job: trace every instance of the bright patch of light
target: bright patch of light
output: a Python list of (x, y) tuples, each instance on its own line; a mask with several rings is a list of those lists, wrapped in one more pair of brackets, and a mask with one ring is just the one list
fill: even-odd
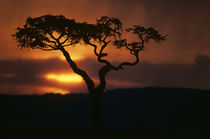
[(71, 92), (63, 89), (50, 87), (43, 87), (42, 90), (42, 92), (47, 93), (59, 94), (63, 95), (68, 94)]
[[(71, 59), (74, 60), (80, 60), (85, 58), (79, 55), (71, 55)], [(67, 59), (62, 55), (60, 55), (59, 58), (64, 61)]]
[(83, 79), (82, 78), (81, 76), (74, 74), (48, 74), (47, 73), (46, 78), (50, 80), (54, 80), (61, 83), (81, 83)]

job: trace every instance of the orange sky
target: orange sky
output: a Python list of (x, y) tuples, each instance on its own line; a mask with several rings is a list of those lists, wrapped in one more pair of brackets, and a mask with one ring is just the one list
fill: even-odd
[[(149, 1), (145, 0), (118, 0), (114, 1), (110, 0), (59, 0), (61, 1), (53, 0), (0, 0), (0, 15), (1, 19), (0, 34), (0, 60), (4, 63), (12, 60), (12, 61), (34, 59), (36, 61), (48, 60), (52, 58), (57, 58), (62, 59), (61, 53), (57, 51), (47, 52), (39, 50), (34, 50), (28, 51), (17, 48), (17, 44), (10, 35), (13, 33), (15, 28), (24, 24), (27, 17), (35, 17), (47, 14), (63, 15), (68, 18), (73, 18), (78, 21), (86, 21), (90, 23), (95, 23), (96, 18), (106, 15), (116, 17), (120, 19), (125, 27), (135, 24), (140, 24), (147, 27), (153, 26), (163, 34), (169, 34), (169, 37), (167, 41), (160, 44), (152, 44), (144, 50), (140, 57), (142, 63), (149, 63), (158, 65), (165, 64), (180, 64), (184, 65), (195, 64), (195, 59), (200, 55), (210, 56), (210, 29), (209, 25), (210, 21), (210, 2), (206, 0), (197, 1), (195, 0), (185, 0), (187, 1), (175, 0), (170, 1), (164, 0), (153, 0)], [(0, 87), (2, 91), (0, 92), (11, 92), (17, 90), (22, 90), (23, 93), (33, 89), (35, 90), (29, 93), (43, 91), (44, 92), (48, 90), (54, 92), (57, 90), (63, 90), (63, 92), (71, 91), (84, 91), (86, 86), (82, 83), (73, 84), (71, 87), (67, 87), (68, 85), (50, 80), (44, 81), (42, 85), (38, 83), (34, 86), (30, 84), (26, 85), (22, 84), (14, 84), (12, 79), (16, 77), (7, 77), (4, 75), (12, 74), (2, 70), (0, 74), (0, 79), (4, 79), (7, 78), (8, 82), (1, 82)], [(72, 54), (73, 59), (81, 63), (88, 58), (89, 59), (94, 59), (93, 50), (90, 48), (83, 46), (78, 46), (69, 48)], [(152, 85), (153, 81), (143, 82), (138, 81), (135, 79), (127, 81), (128, 80), (112, 79), (109, 75), (109, 88), (118, 87), (135, 87), (147, 85)], [(58, 74), (64, 74), (62, 73), (72, 74), (72, 70), (68, 66), (56, 68), (50, 71), (41, 72), (37, 73), (41, 80), (45, 80), (44, 75), (51, 72)], [(113, 53), (109, 55), (113, 61), (126, 60), (133, 60), (125, 51), (120, 51), (106, 50)], [(96, 71), (92, 74), (94, 79), (97, 79)], [(92, 72), (91, 68), (87, 67), (88, 72)], [(85, 68), (88, 66), (83, 63), (83, 67)], [(5, 65), (0, 65), (3, 69)], [(119, 73), (125, 75), (122, 71)], [(64, 60), (63, 64), (67, 64)], [(12, 68), (12, 64), (8, 67)], [(140, 73), (138, 78), (141, 78)], [(90, 62), (97, 62), (93, 60)], [(171, 86), (176, 86), (172, 84)]]

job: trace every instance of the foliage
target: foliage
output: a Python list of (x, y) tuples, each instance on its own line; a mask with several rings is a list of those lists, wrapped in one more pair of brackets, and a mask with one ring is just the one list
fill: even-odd
[[(27, 18), (26, 23), (23, 27), (18, 27), (15, 33), (12, 35), (14, 39), (16, 39), (19, 47), (24, 48), (40, 49), (47, 51), (56, 50), (60, 50), (63, 54), (72, 69), (75, 73), (80, 75), (84, 80), (91, 95), (92, 107), (93, 126), (97, 129), (101, 129), (103, 126), (102, 121), (101, 104), (101, 97), (104, 92), (106, 85), (106, 80), (105, 78), (108, 72), (112, 70), (119, 70), (124, 68), (124, 66), (135, 66), (139, 61), (139, 52), (144, 49), (145, 45), (151, 40), (159, 43), (161, 41), (166, 39), (166, 36), (159, 35), (158, 31), (151, 27), (147, 28), (140, 26), (135, 25), (131, 27), (126, 29), (127, 32), (138, 36), (138, 41), (128, 42), (126, 38), (122, 38), (123, 29), (121, 21), (117, 18), (105, 16), (102, 17), (96, 21), (96, 24), (91, 24), (83, 22), (81, 23), (76, 21), (72, 19), (68, 19), (61, 15), (60, 16), (46, 15), (41, 17), (33, 18)], [(94, 48), (94, 54), (96, 55), (98, 62), (105, 64), (98, 70), (99, 80), (99, 84), (95, 86), (94, 82), (84, 70), (79, 68), (75, 62), (71, 58), (71, 54), (64, 48), (67, 46), (71, 46), (78, 43), (83, 43)], [(116, 49), (122, 48), (126, 48), (137, 59), (133, 62), (129, 62), (125, 61), (121, 63), (117, 66), (115, 66), (109, 61), (105, 57), (109, 56), (103, 50), (110, 45), (114, 45)]]
[[(26, 24), (22, 27), (18, 27), (13, 35), (12, 34), (13, 38), (17, 40), (19, 47), (26, 48), (38, 49), (47, 50), (59, 50), (59, 45), (64, 46), (70, 46), (77, 43), (82, 42), (86, 44), (94, 45), (93, 42), (95, 41), (101, 43), (107, 43), (107, 40), (112, 41), (112, 43), (116, 48), (120, 48), (124, 47), (131, 51), (131, 53), (135, 53), (137, 51), (141, 51), (144, 47), (144, 43), (150, 42), (148, 40), (153, 40), (159, 42), (166, 39), (166, 36), (161, 36), (158, 31), (151, 27), (147, 28), (140, 26), (135, 25), (130, 28), (127, 28), (126, 31), (137, 35), (140, 40), (135, 42), (127, 43), (127, 39), (120, 39), (123, 32), (122, 25), (121, 21), (117, 18), (110, 17), (104, 16), (97, 20), (97, 24), (89, 24), (84, 22), (82, 23), (77, 22), (73, 19), (68, 19), (61, 15), (57, 16), (49, 15), (45, 15), (40, 17), (34, 18), (29, 17), (26, 21)], [(110, 38), (114, 36), (114, 40)]]

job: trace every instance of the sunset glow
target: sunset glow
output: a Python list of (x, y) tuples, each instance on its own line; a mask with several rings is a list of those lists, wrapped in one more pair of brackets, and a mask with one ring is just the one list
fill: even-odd
[[(74, 60), (80, 60), (84, 59), (84, 57), (79, 55), (71, 55), (71, 58)], [(59, 55), (59, 59), (65, 61), (66, 59), (63, 55)]]
[(54, 80), (61, 83), (81, 83), (83, 79), (79, 75), (73, 74), (48, 74), (47, 73), (46, 78), (50, 80)]
[(41, 88), (42, 92), (47, 93), (51, 93), (52, 91), (52, 93), (64, 95), (70, 93), (70, 91), (58, 88), (48, 87), (45, 87)]
[[(146, 44), (144, 50), (139, 53), (139, 62), (135, 67), (125, 66), (124, 70), (112, 71), (106, 76), (107, 84), (107, 89), (155, 86), (163, 86), (170, 87), (177, 86), (191, 88), (195, 88), (210, 89), (210, 66), (210, 46), (210, 25), (209, 27), (210, 20), (209, 16), (210, 10), (210, 1), (206, 0), (205, 2), (193, 0), (189, 1), (174, 0), (172, 1), (163, 0), (159, 1), (137, 0), (118, 0), (114, 1), (110, 0), (101, 1), (95, 0), (63, 0), (59, 1), (53, 0), (0, 0), (0, 15), (2, 16), (0, 38), (0, 94), (34, 94), (32, 93), (42, 94), (49, 91), (54, 92), (88, 92), (88, 88), (82, 78), (74, 74), (61, 50), (55, 50), (45, 51), (38, 49), (24, 49), (17, 47), (19, 43), (11, 35), (16, 32), (17, 27), (23, 28), (27, 21), (28, 17), (35, 18), (48, 15), (57, 16), (61, 15), (70, 20), (74, 19), (76, 23), (86, 23), (96, 25), (98, 19), (103, 16), (118, 18), (122, 23), (123, 31), (121, 37), (116, 39), (128, 39), (128, 44), (137, 39), (136, 34), (126, 32), (126, 28), (130, 28), (134, 25), (141, 25), (147, 28), (152, 27), (156, 29), (163, 35), (168, 35), (168, 40), (156, 44), (153, 40)], [(81, 41), (77, 44), (71, 43), (70, 40), (64, 43), (66, 51), (68, 51), (71, 58), (77, 65), (81, 69), (87, 73), (97, 86), (99, 84), (98, 75), (98, 70), (105, 65), (98, 61), (94, 51), (94, 47)], [(117, 50), (113, 43), (109, 43), (103, 51), (108, 55), (102, 58), (117, 66), (122, 62), (135, 62), (135, 57), (124, 47)], [(52, 35), (56, 38), (63, 42), (66, 36), (59, 37), (61, 32), (57, 32), (57, 30), (53, 30)], [(99, 53), (103, 43), (100, 44), (96, 38), (90, 41), (99, 47), (95, 50)], [(45, 34), (49, 39), (53, 40), (50, 35)], [(54, 43), (45, 41), (46, 44), (51, 45)], [(111, 40), (115, 39), (108, 37)]]

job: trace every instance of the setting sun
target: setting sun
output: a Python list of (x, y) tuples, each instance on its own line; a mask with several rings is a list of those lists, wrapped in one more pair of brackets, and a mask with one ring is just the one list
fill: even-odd
[(78, 83), (82, 82), (83, 78), (78, 75), (74, 74), (47, 74), (46, 77), (47, 79), (54, 80), (58, 82), (65, 83)]

